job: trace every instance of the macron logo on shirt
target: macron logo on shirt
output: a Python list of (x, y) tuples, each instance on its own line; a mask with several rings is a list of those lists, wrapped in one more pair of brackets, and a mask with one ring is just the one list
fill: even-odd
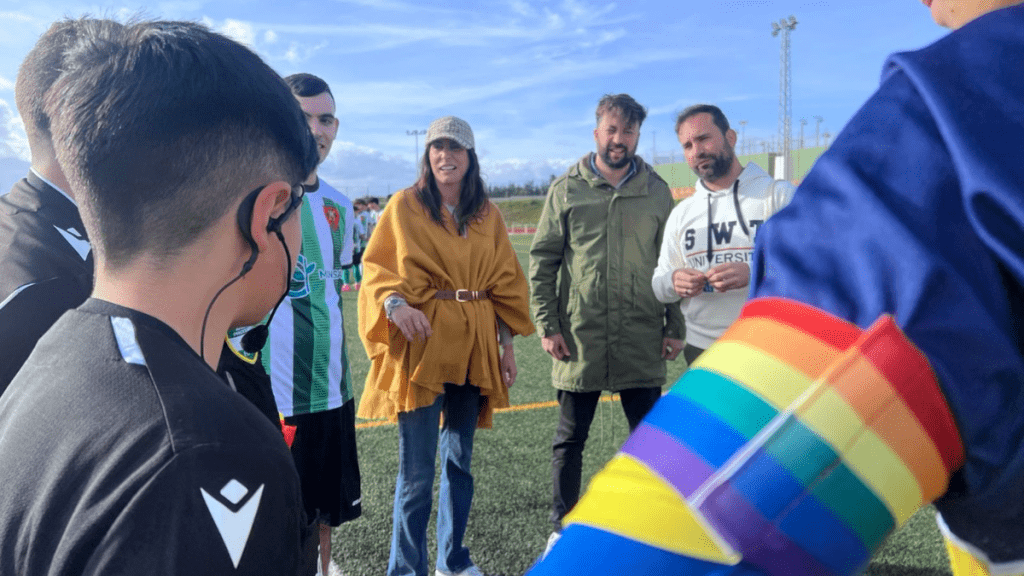
[(65, 230), (54, 225), (53, 227), (62, 235), (69, 244), (79, 255), (84, 260), (86, 260), (91, 248), (89, 241), (85, 240), (82, 236), (76, 229), (72, 228)]
[(219, 493), (232, 507), (237, 507), (239, 503), (248, 497), (246, 503), (233, 512), (228, 505), (211, 495), (205, 489), (200, 488), (201, 493), (214, 522), (221, 536), (236, 569), (246, 546), (256, 517), (265, 485), (262, 485), (252, 493), (238, 481), (233, 479), (222, 488)]

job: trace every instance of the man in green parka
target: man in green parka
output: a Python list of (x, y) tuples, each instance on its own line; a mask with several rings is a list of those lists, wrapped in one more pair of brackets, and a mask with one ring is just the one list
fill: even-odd
[(602, 390), (618, 392), (631, 432), (660, 396), (666, 377), (665, 359), (674, 360), (683, 346), (683, 320), (678, 307), (660, 304), (652, 291), (650, 278), (656, 266), (665, 225), (674, 203), (667, 183), (635, 153), (646, 110), (627, 94), (605, 95), (596, 107), (595, 153), (589, 153), (551, 184), (530, 252), (530, 272), (534, 321), (541, 334), (543, 349), (553, 357), (552, 384), (557, 390), (560, 417), (553, 443), (552, 469), (554, 482), (552, 520), (556, 528), (548, 542), (549, 548), (558, 537), (563, 516), (577, 503), (580, 491), (583, 450)]

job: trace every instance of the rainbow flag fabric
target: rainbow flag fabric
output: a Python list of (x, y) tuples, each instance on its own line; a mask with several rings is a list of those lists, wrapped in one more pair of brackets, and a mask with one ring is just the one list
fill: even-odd
[(529, 575), (576, 573), (594, 574), (851, 575), (862, 570), (889, 533), (945, 490), (950, 476), (963, 462), (963, 448), (953, 418), (927, 361), (889, 317), (882, 317), (866, 331), (805, 304), (774, 298), (749, 301), (739, 319), (663, 397), (614, 458), (593, 480), (585, 496), (566, 518), (562, 538)]

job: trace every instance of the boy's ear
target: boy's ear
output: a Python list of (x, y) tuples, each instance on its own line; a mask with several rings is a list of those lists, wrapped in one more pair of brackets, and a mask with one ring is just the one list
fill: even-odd
[(273, 219), (283, 213), (291, 201), (292, 192), (289, 184), (283, 181), (275, 181), (264, 187), (256, 196), (248, 229), (251, 235), (252, 240), (260, 251), (268, 249), (273, 228)]

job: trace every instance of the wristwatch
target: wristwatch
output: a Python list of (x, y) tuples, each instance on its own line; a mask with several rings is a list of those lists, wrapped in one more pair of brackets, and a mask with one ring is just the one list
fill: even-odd
[(384, 302), (384, 310), (387, 318), (391, 321), (393, 312), (399, 307), (407, 305), (407, 302), (402, 295), (395, 293), (386, 298)]

